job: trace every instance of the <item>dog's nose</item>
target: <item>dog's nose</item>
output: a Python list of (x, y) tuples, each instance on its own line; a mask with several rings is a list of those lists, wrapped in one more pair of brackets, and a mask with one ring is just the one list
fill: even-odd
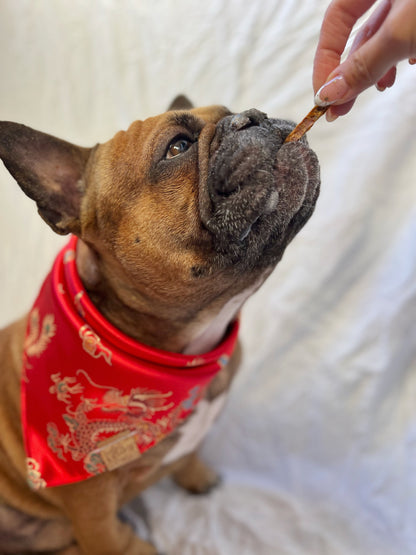
[(251, 109), (232, 116), (230, 123), (231, 128), (236, 131), (240, 130), (253, 125), (258, 125), (267, 118), (267, 114), (255, 109)]
[(232, 128), (237, 131), (244, 128), (251, 124), (250, 118), (243, 114), (237, 114), (232, 117), (232, 118), (230, 123)]

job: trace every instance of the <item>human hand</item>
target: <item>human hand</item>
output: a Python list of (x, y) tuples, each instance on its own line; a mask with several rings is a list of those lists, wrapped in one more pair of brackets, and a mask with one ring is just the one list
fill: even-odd
[(340, 65), (340, 59), (353, 27), (357, 20), (375, 4), (377, 0), (332, 0), (324, 17), (314, 62), (313, 83), (315, 94), (315, 103), (321, 106), (331, 105), (325, 117), (330, 121), (349, 112), (359, 94), (374, 84), (381, 91), (394, 84), (396, 76), (396, 66), (399, 61), (408, 58), (410, 63), (416, 63), (416, 0), (382, 0), (357, 34), (347, 58)]

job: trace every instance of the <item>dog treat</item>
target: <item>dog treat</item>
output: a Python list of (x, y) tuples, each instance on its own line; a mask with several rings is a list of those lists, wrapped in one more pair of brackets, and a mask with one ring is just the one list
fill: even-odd
[(307, 115), (292, 131), (286, 138), (285, 143), (297, 141), (308, 131), (309, 131), (314, 124), (327, 110), (329, 106), (325, 107), (315, 106)]

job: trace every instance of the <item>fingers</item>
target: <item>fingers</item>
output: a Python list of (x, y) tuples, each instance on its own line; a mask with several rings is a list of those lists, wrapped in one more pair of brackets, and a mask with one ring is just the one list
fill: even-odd
[(357, 33), (352, 46), (350, 50), (349, 55), (356, 51), (376, 33), (384, 22), (391, 8), (391, 0), (384, 0), (372, 14), (367, 20), (363, 26), (359, 29)]
[(353, 53), (341, 64), (337, 67), (333, 75), (329, 75), (329, 80), (317, 93), (315, 100), (318, 105), (323, 106), (335, 103), (342, 104), (354, 99), (363, 91), (376, 83), (380, 83), (381, 87), (391, 86), (394, 82), (395, 76), (395, 66), (405, 52), (401, 50), (400, 44), (393, 44), (383, 32), (379, 31)]
[(353, 2), (352, 0), (333, 0), (329, 6), (325, 14), (321, 29), (319, 41), (314, 61), (313, 84), (315, 92), (326, 82), (328, 77), (339, 64), (350, 34), (357, 20), (374, 4), (376, 0), (357, 0)]
[(377, 89), (381, 92), (388, 88), (392, 87), (395, 81), (397, 72), (397, 68), (394, 66), (380, 79), (377, 81), (376, 85)]
[[(358, 32), (351, 47), (349, 54), (350, 55), (354, 53), (378, 31), (385, 20), (390, 10), (391, 6), (390, 0), (384, 0), (372, 14)], [(396, 76), (396, 67), (394, 66), (388, 70), (384, 76), (376, 83), (376, 86), (379, 91), (383, 91), (394, 84)]]
[(375, 2), (371, 0), (333, 0), (325, 16), (315, 60), (314, 71), (314, 89), (318, 90), (314, 101), (321, 106), (332, 106), (327, 112), (327, 119), (332, 120), (350, 110), (356, 97), (363, 91), (374, 84), (381, 91), (394, 84), (396, 76), (396, 66), (399, 61), (408, 58), (410, 64), (416, 63), (416, 3), (412, 0), (383, 0), (357, 34), (346, 60), (340, 64), (340, 59), (352, 28), (358, 18)]
[(334, 105), (330, 107), (326, 114), (326, 119), (330, 122), (334, 121), (340, 116), (346, 115), (351, 109), (355, 103), (355, 99), (340, 105)]
[[(374, 11), (371, 17), (367, 20), (366, 24), (358, 31), (350, 50), (350, 55), (356, 51), (372, 36), (377, 32), (389, 11), (390, 5), (385, 2)], [(335, 121), (338, 117), (346, 114), (350, 111), (356, 100), (352, 100), (348, 102), (337, 106), (333, 106), (327, 111), (326, 116), (327, 121), (331, 122)], [(387, 75), (379, 81), (378, 85), (382, 91), (383, 89), (390, 85), (391, 75)]]

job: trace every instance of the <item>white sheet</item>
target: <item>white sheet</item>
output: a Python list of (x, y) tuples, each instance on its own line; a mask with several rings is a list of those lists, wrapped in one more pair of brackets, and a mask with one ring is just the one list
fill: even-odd
[[(322, 192), (314, 217), (293, 242), (274, 274), (245, 307), (242, 328), (245, 359), (228, 405), (205, 444), (204, 455), (224, 476), (224, 484), (208, 498), (189, 497), (166, 481), (144, 495), (158, 548), (171, 555), (414, 555), (416, 551), (416, 325), (416, 246), (415, 68), (402, 63), (395, 88), (381, 94), (374, 90), (363, 94), (350, 115), (330, 125), (321, 120), (308, 135), (322, 165)], [(256, 107), (272, 115), (299, 120), (312, 106), (311, 69), (320, 23), (328, 0), (266, 0), (156, 1), (111, 0), (2, 1), (0, 21), (0, 118), (18, 121), (86, 146), (106, 139), (135, 119), (162, 112), (176, 93), (184, 92), (198, 104), (223, 103), (235, 111)], [(1, 324), (7, 323), (27, 310), (59, 246), (65, 240), (54, 235), (36, 214), (33, 203), (24, 197), (5, 170), (0, 168), (0, 258)]]

